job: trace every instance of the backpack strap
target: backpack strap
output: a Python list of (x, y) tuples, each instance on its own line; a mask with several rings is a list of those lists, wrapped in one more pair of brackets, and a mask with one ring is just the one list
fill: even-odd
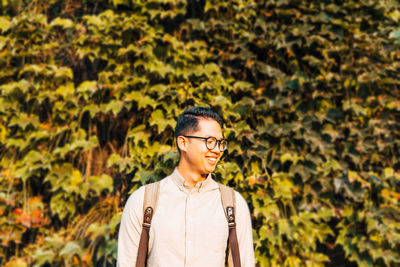
[(143, 217), (142, 230), (140, 238), (137, 256), (136, 263), (136, 267), (145, 267), (147, 259), (148, 246), (149, 240), (149, 233), (152, 219), (156, 209), (159, 195), (160, 182), (157, 182), (146, 185), (145, 188), (143, 207)]
[(223, 185), (218, 183), (221, 196), (222, 205), (228, 222), (229, 231), (228, 242), (230, 251), (231, 251), (234, 267), (239, 267), (241, 266), (239, 249), (237, 236), (236, 229), (236, 223), (235, 219), (236, 211), (236, 206), (235, 193), (233, 189), (228, 186)]

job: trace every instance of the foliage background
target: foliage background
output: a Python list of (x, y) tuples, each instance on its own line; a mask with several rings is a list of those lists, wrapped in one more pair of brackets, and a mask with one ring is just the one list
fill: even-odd
[(160, 179), (172, 171), (178, 160), (173, 138), (175, 119), (185, 108), (195, 105), (212, 107), (222, 113), (227, 123), (224, 132), (230, 145), (215, 173), (216, 179), (235, 187), (247, 200), (252, 212), (257, 265), (263, 266), (399, 266), (400, 262), (400, 165), (399, 161), (400, 109), (399, 73), (400, 61), (400, 3), (394, 0), (343, 0), (339, 1), (289, 0), (242, 1), (176, 0), (135, 1), (131, 0), (43, 0), (0, 0), (0, 266), (111, 266), (115, 263), (118, 226), (123, 206), (129, 193), (145, 183)]

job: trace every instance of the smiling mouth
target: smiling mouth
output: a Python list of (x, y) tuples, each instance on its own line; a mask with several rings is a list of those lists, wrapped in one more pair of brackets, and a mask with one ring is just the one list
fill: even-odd
[(216, 164), (217, 160), (217, 158), (211, 157), (207, 157), (208, 162), (212, 164)]

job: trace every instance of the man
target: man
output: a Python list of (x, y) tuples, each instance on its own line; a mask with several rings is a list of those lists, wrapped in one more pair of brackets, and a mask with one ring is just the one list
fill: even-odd
[[(150, 231), (148, 266), (178, 267), (182, 266), (217, 267), (225, 266), (225, 259), (228, 235), (228, 225), (221, 202), (221, 198), (218, 185), (211, 176), (227, 145), (222, 133), (223, 120), (219, 114), (210, 109), (196, 107), (185, 111), (179, 118), (175, 130), (175, 136), (180, 157), (179, 164), (172, 173), (161, 181), (158, 203), (152, 221)], [(123, 211), (118, 241), (118, 267), (135, 266), (140, 236), (142, 230), (144, 187), (141, 187), (130, 196)], [(254, 267), (254, 256), (251, 221), (249, 210), (245, 201), (236, 191), (236, 225), (241, 263), (242, 267)]]

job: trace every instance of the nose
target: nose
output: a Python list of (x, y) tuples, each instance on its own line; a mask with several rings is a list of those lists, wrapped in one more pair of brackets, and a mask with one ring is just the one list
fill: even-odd
[(216, 145), (211, 151), (215, 153), (220, 154), (222, 151), (221, 152), (219, 148), (220, 144), (218, 141)]

